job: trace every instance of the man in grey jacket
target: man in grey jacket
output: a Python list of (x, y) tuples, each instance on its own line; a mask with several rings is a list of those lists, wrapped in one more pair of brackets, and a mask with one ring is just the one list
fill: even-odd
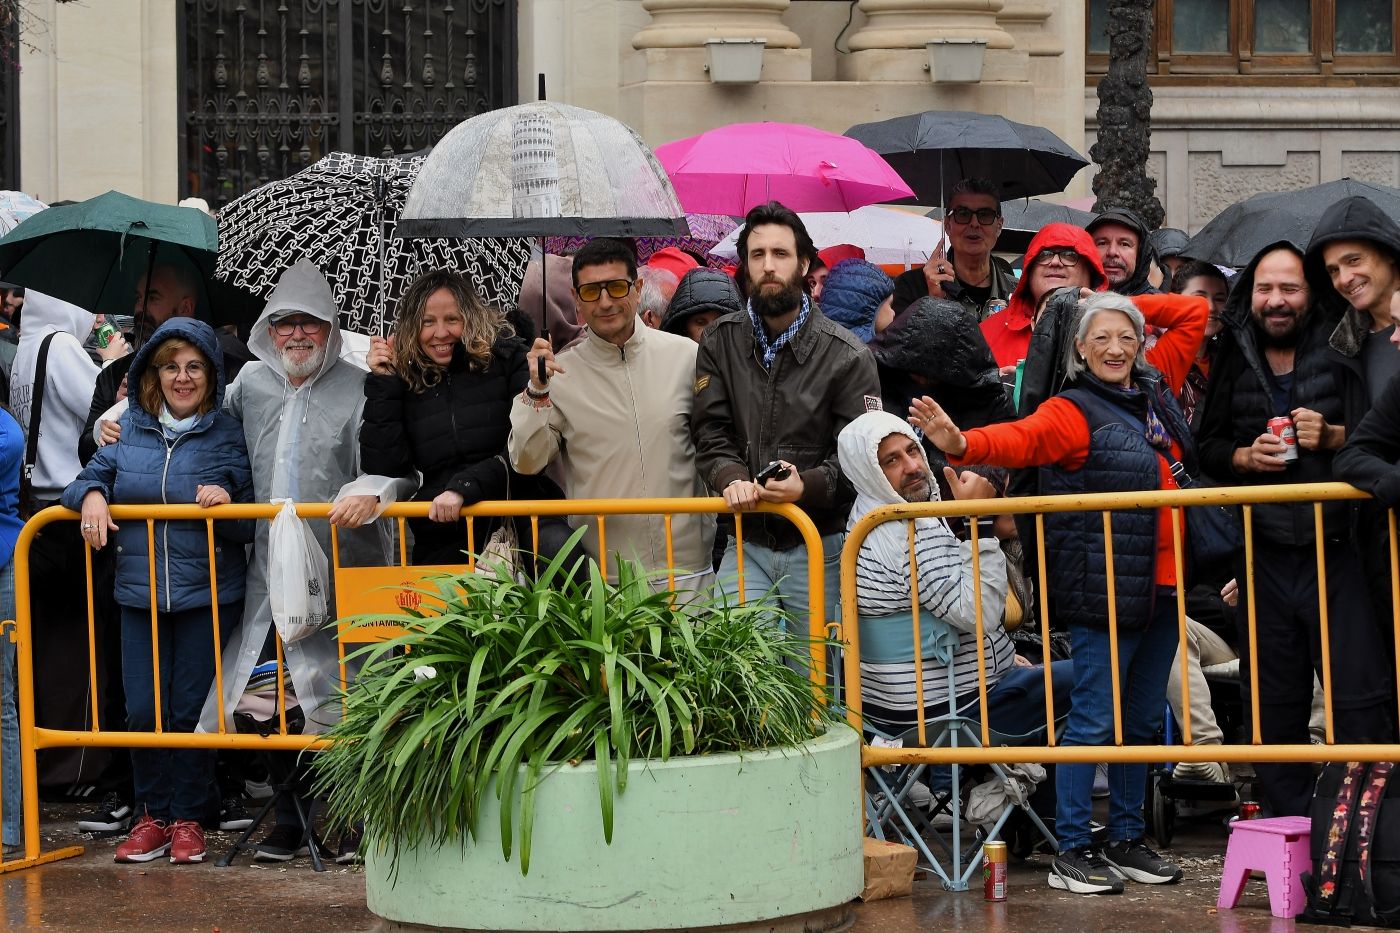
[[(849, 484), (842, 479), (835, 451), (840, 430), (865, 411), (882, 409), (874, 357), (849, 331), (826, 318), (804, 290), (805, 275), (816, 250), (799, 216), (776, 201), (751, 209), (738, 239), (738, 284), (747, 301), (746, 309), (720, 317), (703, 335), (696, 361), (693, 409), (690, 424), (700, 476), (737, 512), (753, 511), (761, 502), (797, 504), (809, 514), (823, 537), (825, 619), (836, 619), (839, 602), (839, 560), (844, 524), (853, 497)], [(809, 613), (809, 565), (800, 534), (784, 518), (760, 515), (742, 521), (744, 569), (743, 598), (749, 602), (773, 590), (792, 625), (805, 635)], [(719, 583), (730, 596), (740, 595), (736, 541), (729, 542), (719, 570)]]

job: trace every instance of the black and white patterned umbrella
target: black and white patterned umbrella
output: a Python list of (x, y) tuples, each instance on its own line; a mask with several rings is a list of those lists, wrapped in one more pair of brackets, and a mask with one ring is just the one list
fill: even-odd
[(267, 297), (284, 271), (301, 258), (313, 261), (328, 278), (346, 327), (364, 333), (386, 335), (393, 324), (395, 304), (418, 274), (444, 267), (464, 273), (487, 303), (506, 310), (515, 308), (530, 249), (530, 241), (518, 238), (461, 239), (455, 238), (398, 239), (393, 235), (410, 189), (426, 157), (412, 156), (386, 159), (334, 152), (297, 174), (260, 187), (236, 199), (219, 212), (219, 249), (217, 276)]

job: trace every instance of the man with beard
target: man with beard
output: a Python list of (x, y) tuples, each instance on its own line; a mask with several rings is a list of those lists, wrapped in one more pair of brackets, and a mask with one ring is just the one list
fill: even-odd
[[(862, 712), (866, 721), (897, 734), (915, 726), (918, 706), (910, 596), (910, 561), (906, 523), (888, 522), (875, 527), (862, 543), (858, 558), (857, 601), (861, 651)], [(959, 540), (944, 518), (915, 518), (915, 554), (918, 564), (923, 644), (923, 703), (927, 720), (948, 714), (948, 666), (952, 665), (959, 709), (978, 721), (977, 640), (971, 541)], [(921, 445), (906, 420), (884, 411), (864, 413), (840, 431), (837, 450), (842, 470), (855, 487), (856, 499), (847, 523), (848, 530), (872, 510), (886, 505), (937, 501), (941, 498)], [(990, 725), (999, 731), (1017, 736), (1044, 727), (1044, 673), (1018, 657), (1001, 621), (1008, 590), (1006, 561), (998, 543), (998, 519), (978, 519), (980, 578)], [(996, 498), (994, 486), (974, 471), (943, 470), (955, 500)], [(1063, 661), (1052, 664), (1057, 716), (1068, 711), (1073, 662)], [(1002, 532), (1015, 533), (1008, 521)]]
[(1093, 240), (1108, 278), (1110, 289), (1129, 296), (1155, 293), (1159, 291), (1148, 281), (1155, 264), (1155, 254), (1146, 225), (1134, 211), (1124, 208), (1110, 208), (1099, 215), (1085, 227)]
[[(700, 476), (737, 512), (753, 511), (760, 502), (795, 503), (805, 510), (821, 532), (824, 555), (826, 618), (836, 618), (839, 602), (839, 560), (843, 529), (851, 496), (836, 459), (836, 439), (841, 429), (864, 412), (882, 408), (875, 363), (868, 349), (849, 331), (826, 318), (805, 292), (805, 276), (816, 250), (799, 216), (780, 203), (771, 202), (751, 209), (738, 238), (736, 281), (748, 307), (716, 320), (702, 338), (695, 366), (694, 405), (690, 421)], [(798, 531), (783, 518), (759, 514), (743, 521), (744, 601), (753, 601), (772, 590), (794, 626), (805, 636), (809, 613), (807, 556)], [(737, 597), (739, 586), (737, 543), (729, 542), (720, 567), (719, 580), (726, 593)], [(778, 464), (760, 481), (755, 480), (771, 464)]]
[[(1206, 473), (1224, 485), (1309, 483), (1331, 480), (1333, 455), (1346, 436), (1339, 370), (1329, 355), (1328, 338), (1338, 321), (1315, 303), (1304, 272), (1303, 254), (1293, 243), (1280, 242), (1265, 248), (1242, 272), (1226, 306), (1225, 325), (1199, 422), (1199, 459)], [(1257, 505), (1253, 509), (1253, 565), (1258, 649), (1259, 733), (1264, 743), (1307, 743), (1313, 677), (1323, 678), (1314, 510), (1311, 502)], [(1333, 716), (1336, 742), (1394, 742), (1387, 653), (1375, 620), (1364, 571), (1352, 539), (1353, 503), (1335, 502), (1323, 506)], [(1271, 815), (1303, 815), (1312, 793), (1312, 770), (1307, 764), (1260, 763), (1255, 767)], [(1268, 419), (1289, 416), (1296, 430), (1297, 459), (1284, 460), (1285, 445), (1265, 428)], [(1237, 621), (1240, 645), (1249, 645), (1247, 587), (1241, 586)], [(1242, 690), (1249, 691), (1248, 652), (1243, 652)], [(1246, 580), (1242, 554), (1236, 561), (1235, 579)]]
[[(282, 275), (252, 332), (250, 348), (258, 361), (248, 364), (226, 391), (224, 409), (242, 422), (252, 468), (255, 499), (261, 503), (288, 497), (300, 502), (335, 501), (328, 521), (338, 526), (339, 560), (344, 567), (394, 564), (388, 528), (361, 528), (394, 501), (411, 497), (417, 481), (362, 475), (358, 437), (365, 401), (365, 371), (340, 358), (339, 314), (328, 282), (313, 263), (301, 259)], [(269, 522), (259, 522), (248, 573), (243, 618), (223, 653), (223, 697), (211, 690), (200, 723), (200, 731), (217, 731), (221, 704), (226, 726), (232, 732), (234, 713), (255, 665), (272, 657), (272, 619), (268, 596)], [(282, 647), (285, 664), (305, 719), (305, 733), (321, 733), (340, 718), (338, 653), (333, 633), (323, 630)], [(277, 797), (276, 824), (254, 854), (258, 861), (286, 861), (306, 852), (307, 843), (296, 806), (285, 795)], [(332, 554), (328, 523), (310, 521), (309, 526), (327, 557)], [(348, 833), (336, 860), (351, 858), (356, 840)], [(334, 579), (328, 581), (328, 605), (334, 606)], [(290, 772), (293, 753), (286, 753)]]

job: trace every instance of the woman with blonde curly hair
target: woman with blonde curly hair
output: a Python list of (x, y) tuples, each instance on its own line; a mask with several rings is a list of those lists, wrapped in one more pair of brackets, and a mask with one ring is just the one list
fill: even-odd
[[(437, 269), (418, 277), (399, 300), (393, 334), (387, 339), (373, 337), (367, 359), (371, 372), (365, 382), (366, 404), (360, 434), (361, 460), (366, 473), (403, 477), (419, 470), (424, 479), (415, 500), (432, 502), (428, 520), (411, 520), (414, 564), (464, 564), (468, 539), (460, 509), (487, 499), (558, 497), (558, 490), (541, 489), (536, 479), (511, 474), (504, 453), (509, 432), (511, 402), (527, 384), (526, 347), (498, 311), (484, 304), (463, 274)], [(472, 546), (479, 552), (495, 528), (497, 519), (474, 520)]]

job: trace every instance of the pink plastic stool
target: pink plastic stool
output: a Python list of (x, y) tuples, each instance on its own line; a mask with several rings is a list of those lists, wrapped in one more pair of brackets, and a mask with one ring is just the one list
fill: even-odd
[(1261, 870), (1265, 873), (1272, 916), (1292, 919), (1305, 908), (1306, 900), (1300, 876), (1312, 868), (1309, 847), (1311, 821), (1305, 817), (1279, 817), (1270, 819), (1240, 820), (1232, 824), (1217, 903), (1218, 909), (1230, 909), (1235, 907), (1252, 870)]

